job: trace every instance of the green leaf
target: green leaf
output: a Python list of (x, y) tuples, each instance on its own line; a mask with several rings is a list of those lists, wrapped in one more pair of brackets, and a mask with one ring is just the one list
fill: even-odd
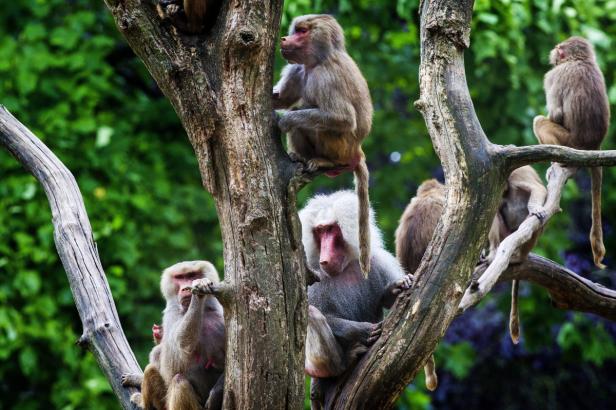
[(20, 366), (25, 375), (30, 376), (37, 370), (37, 354), (35, 350), (31, 347), (24, 347), (20, 352), (19, 356), (19, 360)]
[(446, 357), (445, 368), (453, 374), (456, 378), (461, 379), (465, 378), (468, 374), (473, 366), (475, 361), (475, 351), (469, 342), (463, 342), (458, 344), (448, 345), (444, 345), (439, 348), (439, 357)]
[(81, 33), (79, 31), (71, 30), (66, 27), (61, 26), (53, 29), (51, 33), (50, 42), (53, 45), (66, 49), (71, 49), (75, 47), (79, 39)]

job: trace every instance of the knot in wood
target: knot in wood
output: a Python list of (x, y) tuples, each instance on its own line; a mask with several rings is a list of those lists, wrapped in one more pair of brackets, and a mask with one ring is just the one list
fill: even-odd
[(414, 102), (414, 106), (418, 111), (422, 113), (422, 114), (426, 112), (427, 108), (427, 103), (426, 101), (422, 99), (419, 99)]
[(255, 41), (255, 35), (250, 31), (241, 31), (239, 35), (242, 42), (246, 44), (250, 44), (251, 42)]
[(436, 10), (435, 12), (430, 14), (426, 21), (425, 26), (427, 31), (434, 35), (441, 34), (443, 35), (459, 49), (467, 49), (470, 45), (470, 20), (468, 16), (447, 10)]
[(251, 49), (257, 47), (259, 43), (257, 34), (253, 29), (243, 28), (238, 31), (236, 38), (236, 42), (239, 47), (247, 49)]
[(84, 334), (82, 334), (75, 343), (81, 348), (83, 349), (87, 349), (89, 345), (90, 341), (88, 337)]
[(125, 15), (118, 19), (118, 25), (121, 30), (128, 30), (133, 24), (134, 18), (131, 17), (127, 15)]
[(470, 287), (471, 293), (477, 293), (475, 292), (479, 291), (479, 282), (477, 280), (473, 280), (470, 285)]

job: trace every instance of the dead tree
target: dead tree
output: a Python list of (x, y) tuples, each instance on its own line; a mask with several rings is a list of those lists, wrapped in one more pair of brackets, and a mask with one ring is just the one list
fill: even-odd
[[(300, 169), (283, 152), (279, 134), (272, 127), (271, 93), (273, 57), (279, 31), (282, 1), (224, 0), (203, 32), (185, 34), (168, 19), (161, 19), (152, 1), (134, 0), (105, 0), (126, 40), (142, 60), (177, 112), (198, 158), (203, 183), (216, 202), (224, 245), (225, 279), (219, 295), (225, 307), (228, 342), (224, 408), (228, 409), (279, 408), (302, 409), (304, 393), (303, 355), (306, 320), (306, 274), (295, 206), (295, 192), (305, 181)], [(463, 54), (469, 43), (473, 0), (423, 0), (420, 5), (421, 35), (420, 99), (414, 104), (423, 114), (435, 148), (443, 166), (448, 189), (446, 210), (419, 268), (421, 277), (412, 290), (402, 295), (386, 320), (382, 336), (354, 370), (338, 381), (332, 408), (391, 408), (399, 394), (421, 368), (459, 311), (475, 304), (497, 280), (520, 279), (532, 281), (548, 289), (558, 307), (596, 313), (613, 320), (616, 316), (616, 293), (584, 279), (550, 261), (532, 256), (526, 263), (498, 272), (479, 293), (466, 289), (495, 214), (507, 176), (515, 167), (541, 161), (554, 161), (573, 166), (607, 166), (616, 164), (616, 151), (589, 152), (554, 146), (507, 147), (492, 144), (483, 132), (474, 111), (465, 80)], [(69, 170), (30, 132), (3, 108), (0, 112), (0, 141), (43, 185), (52, 206), (56, 245), (65, 267), (84, 328), (80, 343), (91, 348), (124, 408), (133, 408), (128, 399), (130, 393), (119, 385), (119, 375), (139, 368), (123, 333), (98, 256), (79, 190)], [(529, 221), (521, 236), (537, 228), (537, 223)], [(475, 295), (461, 304), (464, 293)], [(515, 248), (517, 242), (513, 239), (505, 247)], [(498, 262), (506, 268), (508, 260)]]

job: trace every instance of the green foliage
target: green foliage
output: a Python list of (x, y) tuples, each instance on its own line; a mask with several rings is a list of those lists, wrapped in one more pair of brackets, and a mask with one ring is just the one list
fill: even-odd
[[(159, 271), (177, 261), (200, 258), (212, 260), (222, 273), (222, 248), (214, 204), (202, 188), (195, 157), (174, 111), (119, 34), (103, 1), (19, 0), (5, 3), (0, 18), (0, 101), (52, 149), (75, 174), (85, 200), (100, 253), (126, 334), (143, 365), (151, 344), (150, 325), (159, 321), (162, 304), (158, 289)], [(64, 272), (55, 250), (49, 207), (41, 187), (4, 151), (0, 151), (0, 374), (4, 406), (17, 409), (58, 408), (117, 408), (117, 403), (91, 354), (74, 347), (81, 328)], [(418, 97), (419, 43), (418, 0), (287, 0), (280, 30), (285, 33), (293, 16), (315, 12), (335, 13), (346, 31), (348, 48), (368, 79), (375, 108), (374, 127), (364, 146), (371, 171), (371, 197), (390, 249), (398, 217), (422, 180), (442, 174), (422, 117), (411, 105)], [(616, 103), (616, 50), (611, 39), (616, 35), (616, 0), (476, 0), (471, 49), (466, 53), (467, 79), (479, 118), (489, 139), (502, 144), (533, 144), (531, 117), (545, 110), (542, 83), (550, 47), (573, 33), (587, 36), (594, 44), (607, 81), (611, 103)], [(570, 363), (588, 362), (600, 367), (614, 358), (613, 340), (603, 325), (582, 315), (569, 316), (552, 308), (544, 290), (533, 287), (521, 300), (524, 346), (529, 352), (559, 346)], [(589, 231), (588, 178), (583, 176), (568, 184), (562, 203), (565, 212), (551, 221), (539, 243), (539, 253), (560, 261), (577, 243), (574, 238)], [(442, 345), (437, 352), (437, 367), (462, 379), (472, 376), (473, 366), (482, 361), (481, 350), (465, 342)], [(431, 397), (425, 390), (421, 373), (400, 399), (400, 409), (430, 409)], [(346, 175), (332, 180), (321, 176), (302, 193), (302, 200), (316, 191), (352, 187), (352, 176)], [(604, 190), (604, 220), (611, 227), (615, 217), (616, 191)], [(578, 207), (584, 211), (585, 226), (575, 226), (573, 214)], [(616, 169), (605, 170), (605, 186), (614, 186)], [(499, 310), (507, 313), (509, 298), (495, 295)], [(607, 250), (615, 248), (611, 229), (606, 237)], [(545, 330), (566, 323), (556, 334)], [(614, 148), (611, 136), (604, 147)], [(277, 73), (284, 63), (278, 55)], [(588, 245), (579, 252), (590, 256)]]
[(474, 364), (475, 356), (475, 351), (472, 345), (468, 342), (463, 342), (450, 345), (444, 344), (439, 351), (438, 358), (443, 357), (447, 359), (444, 362), (444, 368), (453, 374), (456, 378), (461, 379), (466, 377)]
[[(0, 103), (5, 105), (58, 155), (76, 176), (89, 213), (101, 258), (128, 338), (143, 365), (151, 345), (150, 324), (159, 321), (163, 306), (158, 287), (160, 271), (176, 261), (201, 258), (212, 260), (222, 272), (222, 248), (214, 204), (202, 188), (195, 156), (172, 108), (162, 96), (142, 65), (120, 37), (109, 12), (101, 1), (73, 1), (68, 8), (66, 1), (54, 0), (43, 2), (33, 0), (7, 3), (0, 17)], [(49, 206), (41, 187), (5, 151), (0, 150), (0, 347), (3, 405), (18, 408), (90, 408), (94, 402), (97, 408), (117, 408), (117, 402), (91, 354), (79, 350), (74, 343), (80, 335), (81, 327), (64, 272), (55, 251)]]
[(574, 360), (581, 354), (583, 360), (594, 364), (600, 367), (606, 360), (616, 358), (616, 347), (613, 342), (613, 338), (607, 333), (602, 323), (593, 323), (580, 314), (575, 314), (572, 321), (565, 323), (561, 328), (557, 337), (558, 344), (566, 351), (570, 352), (570, 359)]
[(429, 394), (427, 394), (425, 389), (416, 387), (417, 386), (424, 386), (423, 376), (423, 372), (416, 378), (417, 382), (416, 385), (409, 385), (407, 389), (402, 394), (397, 403), (397, 408), (400, 410), (427, 410), (431, 408), (430, 404), (431, 400)]

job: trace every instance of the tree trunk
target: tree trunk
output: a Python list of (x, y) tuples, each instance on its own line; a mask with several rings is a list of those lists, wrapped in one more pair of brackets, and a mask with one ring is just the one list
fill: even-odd
[(304, 395), (303, 355), (305, 340), (307, 302), (303, 253), (297, 231), (289, 228), (298, 224), (295, 208), (295, 198), (288, 195), (288, 185), (294, 170), (283, 151), (279, 136), (272, 132), (272, 115), (271, 100), (274, 53), (278, 38), (282, 1), (224, 1), (214, 26), (203, 34), (186, 36), (162, 21), (149, 3), (135, 0), (115, 1), (107, 0), (119, 28), (135, 52), (140, 56), (166, 96), (170, 99), (186, 130), (197, 155), (204, 184), (215, 200), (224, 244), (224, 293), (221, 297), (225, 310), (227, 341), (225, 392), (225, 408), (302, 408)]

